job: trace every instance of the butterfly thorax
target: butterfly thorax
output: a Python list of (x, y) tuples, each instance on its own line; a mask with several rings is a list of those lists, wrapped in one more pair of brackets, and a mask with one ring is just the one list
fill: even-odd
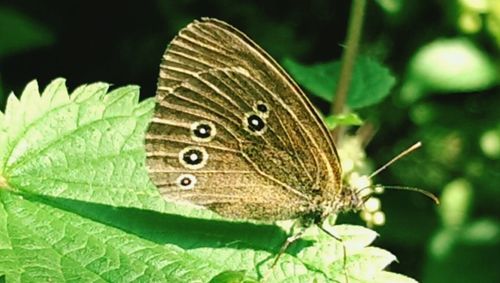
[(356, 191), (349, 187), (343, 187), (341, 191), (339, 196), (332, 199), (325, 198), (324, 196), (316, 196), (314, 200), (310, 204), (308, 211), (301, 216), (301, 222), (304, 226), (308, 226), (312, 224), (322, 224), (329, 215), (347, 212), (352, 211), (357, 211), (362, 208), (363, 202), (359, 195)]
[(347, 186), (344, 186), (341, 191), (341, 196), (339, 200), (338, 210), (341, 212), (357, 211), (361, 210), (364, 203), (363, 199), (360, 196), (357, 190)]

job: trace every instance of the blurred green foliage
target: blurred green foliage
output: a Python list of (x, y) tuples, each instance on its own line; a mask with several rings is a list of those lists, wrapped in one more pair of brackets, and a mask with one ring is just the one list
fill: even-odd
[[(441, 196), (442, 205), (437, 207), (418, 194), (387, 192), (381, 197), (388, 222), (377, 230), (381, 235), (376, 244), (389, 250), (398, 256), (399, 264), (392, 265), (393, 271), (411, 276), (424, 283), (445, 282), (500, 282), (498, 251), (500, 247), (500, 121), (498, 111), (500, 104), (499, 73), (500, 59), (500, 0), (405, 1), (399, 0), (378, 0), (369, 3), (360, 53), (383, 63), (398, 80), (390, 95), (382, 104), (357, 110), (361, 119), (373, 125), (378, 132), (366, 149), (374, 164), (380, 165), (418, 139), (424, 143), (423, 149), (392, 166), (377, 177), (377, 182), (390, 185), (407, 185), (429, 190)], [(159, 61), (166, 45), (178, 29), (193, 19), (205, 16), (220, 18), (244, 31), (280, 62), (289, 57), (305, 66), (339, 60), (342, 49), (350, 1), (203, 1), (199, 0), (138, 2), (122, 1), (119, 5), (97, 1), (74, 2), (21, 0), (7, 4), (0, 2), (0, 106), (4, 107), (5, 99), (1, 94), (13, 89), (18, 94), (28, 81), (38, 77), (41, 85), (62, 74), (73, 85), (96, 81), (106, 81), (121, 85), (134, 83), (142, 86), (141, 96), (154, 96)], [(329, 109), (328, 103), (311, 97), (322, 111)], [(352, 215), (340, 217), (341, 222), (361, 221)]]
[(410, 61), (408, 74), (401, 91), (401, 96), (410, 103), (418, 99), (423, 95), (435, 92), (447, 94), (452, 93), (477, 91), (490, 88), (499, 83), (498, 72), (498, 66), (482, 51), (469, 40), (464, 38), (457, 38), (453, 39), (439, 39), (427, 44), (419, 49)]
[(54, 42), (54, 37), (42, 24), (38, 23), (31, 18), (15, 10), (4, 6), (0, 6), (0, 36), (1, 40), (0, 49), (0, 58), (8, 56), (19, 52), (28, 51), (35, 48), (49, 45)]
[[(359, 56), (355, 64), (351, 80), (351, 85), (347, 99), (347, 105), (352, 109), (356, 109), (366, 107), (378, 103), (386, 97), (395, 83), (395, 78), (390, 74), (389, 70), (371, 58)], [(332, 102), (337, 83), (340, 75), (340, 62), (336, 61), (308, 66), (304, 66), (290, 59), (287, 59), (282, 62), (284, 66), (296, 80), (300, 84), (313, 95), (323, 98), (327, 101)]]

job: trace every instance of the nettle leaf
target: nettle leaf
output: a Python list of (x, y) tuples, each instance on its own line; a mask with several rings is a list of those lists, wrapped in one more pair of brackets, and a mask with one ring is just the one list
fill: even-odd
[[(109, 84), (98, 83), (81, 86), (69, 94), (63, 79), (55, 79), (40, 95), (36, 81), (29, 83), (20, 98), (10, 94), (5, 112), (0, 114), (0, 274), (5, 274), (8, 282), (41, 281), (172, 282), (326, 282), (333, 280), (343, 283), (348, 276), (350, 282), (374, 282), (383, 278), (398, 278), (392, 282), (412, 282), (382, 270), (396, 258), (385, 250), (368, 247), (376, 236), (374, 232), (363, 227), (345, 225), (332, 227), (332, 232), (342, 238), (342, 243), (314, 227), (283, 255), (273, 268), (272, 262), (288, 235), (278, 226), (255, 222), (227, 220), (203, 208), (164, 201), (149, 180), (144, 164), (145, 156), (143, 138), (155, 103), (150, 99), (138, 103), (139, 89), (134, 86), (119, 87), (109, 92)], [(347, 251), (344, 262), (343, 246)]]
[[(369, 57), (359, 56), (356, 62), (354, 69), (347, 99), (347, 104), (351, 109), (356, 109), (372, 105), (380, 102), (389, 94), (396, 81), (394, 77), (387, 68)], [(330, 102), (333, 101), (334, 95), (340, 72), (340, 61), (334, 61), (306, 66), (289, 59), (284, 61), (285, 67), (296, 80), (300, 84), (312, 94)]]
[(7, 242), (1, 241), (0, 250), (0, 273), (5, 273), (7, 282), (150, 282), (193, 282), (193, 280), (208, 279), (215, 273), (216, 268), (209, 261), (191, 256), (181, 249), (172, 245), (159, 245), (122, 231), (56, 208), (26, 199), (4, 191), (0, 191), (0, 217), (8, 219), (6, 230), (8, 237)]
[[(138, 104), (139, 90), (135, 85), (118, 88), (108, 93), (109, 84), (99, 83), (80, 86), (69, 96), (63, 79), (56, 79), (40, 95), (36, 81), (28, 83), (19, 100), (13, 93), (9, 96), (4, 116), (0, 121), (0, 127), (3, 131), (0, 140), (0, 171), (10, 187), (20, 192), (88, 201), (114, 206), (133, 207), (158, 211), (178, 211), (178, 205), (165, 203), (154, 186), (150, 182), (144, 167), (144, 155), (143, 136), (152, 113), (154, 102), (150, 99)], [(203, 213), (208, 217), (211, 214), (207, 211)], [(201, 210), (190, 210), (197, 214)]]
[(258, 281), (246, 277), (245, 273), (247, 273), (244, 271), (224, 271), (211, 279), (209, 283), (257, 283)]
[[(330, 232), (340, 238), (342, 242), (339, 241), (326, 234), (316, 227), (308, 229), (304, 235), (303, 239), (315, 239), (316, 244), (304, 248), (299, 252), (298, 257), (307, 265), (314, 266), (324, 271), (328, 277), (340, 282), (373, 282), (377, 280), (382, 276), (390, 276), (393, 274), (382, 270), (391, 263), (396, 260), (395, 256), (384, 250), (369, 246), (375, 239), (377, 235), (374, 231), (360, 226), (346, 225), (337, 225), (329, 228)], [(415, 282), (413, 281), (390, 281), (393, 282)]]

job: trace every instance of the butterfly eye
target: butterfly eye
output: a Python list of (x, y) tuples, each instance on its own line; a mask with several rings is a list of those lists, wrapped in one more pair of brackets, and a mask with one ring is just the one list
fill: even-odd
[(191, 136), (193, 140), (203, 142), (207, 142), (211, 140), (212, 140), (216, 133), (216, 129), (213, 123), (208, 121), (199, 121), (201, 122), (196, 122), (192, 124), (191, 128), (192, 136)]
[(265, 131), (266, 127), (265, 121), (259, 116), (254, 113), (250, 113), (248, 114), (247, 114), (245, 119), (244, 122), (245, 126), (253, 133), (259, 135), (263, 133)]
[(208, 159), (208, 155), (205, 149), (200, 147), (187, 147), (180, 151), (179, 156), (179, 160), (182, 165), (187, 168), (192, 169), (198, 169), (204, 167)]
[(177, 178), (176, 183), (179, 187), (185, 190), (189, 190), (194, 188), (195, 185), (197, 180), (196, 177), (190, 174), (182, 174)]

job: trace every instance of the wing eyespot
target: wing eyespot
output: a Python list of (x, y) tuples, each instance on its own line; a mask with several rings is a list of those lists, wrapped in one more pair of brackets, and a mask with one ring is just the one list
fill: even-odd
[(255, 113), (251, 112), (250, 113), (246, 113), (244, 118), (243, 121), (244, 126), (246, 130), (255, 135), (262, 135), (266, 130), (267, 129), (266, 120), (264, 119), (260, 116)]
[(176, 180), (176, 182), (177, 186), (184, 190), (190, 190), (194, 188), (197, 182), (197, 180), (195, 176), (191, 174), (181, 174)]
[(268, 104), (260, 100), (255, 103), (254, 107), (253, 107), (255, 112), (259, 114), (262, 118), (268, 118), (270, 110), (270, 108)]
[(200, 142), (208, 142), (212, 140), (215, 136), (217, 131), (215, 126), (212, 122), (203, 120), (203, 121), (194, 122), (191, 126), (191, 136), (192, 140)]
[(179, 152), (179, 161), (185, 168), (192, 169), (198, 169), (203, 168), (206, 164), (208, 160), (208, 155), (207, 151), (203, 148), (201, 147), (191, 146), (183, 149)]

